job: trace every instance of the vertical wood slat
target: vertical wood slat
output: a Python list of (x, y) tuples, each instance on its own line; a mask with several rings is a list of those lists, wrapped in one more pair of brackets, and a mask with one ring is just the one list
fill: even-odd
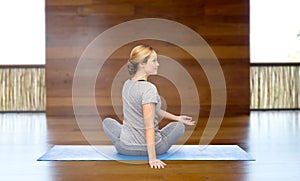
[(299, 87), (299, 82), (300, 75), (298, 70), (300, 65), (291, 66), (291, 65), (282, 66), (251, 66), (250, 71), (250, 86), (251, 98), (250, 109), (299, 109), (299, 102), (300, 100), (298, 94), (300, 90)]
[(46, 105), (46, 98), (45, 75), (45, 68), (0, 68), (0, 80), (1, 84), (0, 91), (0, 112), (21, 111), (45, 111)]

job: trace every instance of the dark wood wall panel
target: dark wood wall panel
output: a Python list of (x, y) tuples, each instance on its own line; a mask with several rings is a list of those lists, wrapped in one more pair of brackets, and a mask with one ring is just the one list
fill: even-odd
[[(101, 33), (111, 27), (129, 20), (140, 18), (164, 18), (181, 23), (191, 28), (204, 38), (217, 56), (224, 73), (227, 91), (226, 116), (249, 113), (250, 90), (249, 85), (249, 0), (192, 0), (188, 1), (174, 0), (163, 0), (159, 1), (147, 0), (118, 0), (114, 1), (106, 0), (46, 0), (46, 35), (47, 42), (46, 59), (47, 109), (47, 115), (56, 116), (65, 115), (74, 115), (72, 104), (72, 87), (74, 72), (81, 55), (90, 42)], [(115, 115), (111, 100), (111, 84), (117, 72), (126, 62), (131, 48), (138, 43), (147, 43), (152, 45), (159, 54), (171, 57), (180, 63), (189, 72), (197, 87), (201, 103), (200, 116), (208, 116), (211, 108), (211, 92), (208, 81), (204, 72), (198, 63), (188, 53), (176, 46), (169, 43), (155, 40), (147, 40), (130, 43), (120, 48), (106, 61), (98, 76), (96, 86), (96, 101), (100, 115), (111, 116)], [(152, 77), (151, 81), (157, 84), (160, 93), (167, 102), (168, 111), (176, 112), (180, 111), (180, 98), (175, 86), (166, 79), (159, 77)], [(86, 104), (82, 96), (83, 103), (82, 108), (89, 114), (90, 105)], [(150, 27), (155, 31), (160, 31), (155, 27)]]

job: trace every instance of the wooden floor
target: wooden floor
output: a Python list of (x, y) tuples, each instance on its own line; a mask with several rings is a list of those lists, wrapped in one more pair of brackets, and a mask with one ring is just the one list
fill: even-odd
[[(168, 180), (172, 181), (181, 180), (221, 180), (232, 181), (236, 180), (255, 181), (277, 180), (296, 181), (300, 180), (300, 124), (299, 122), (300, 112), (286, 111), (284, 112), (251, 112), (250, 116), (230, 117), (224, 118), (222, 125), (212, 144), (238, 144), (254, 157), (257, 161), (166, 161), (167, 165), (166, 169), (158, 170), (150, 169), (148, 165), (144, 164), (132, 164), (113, 161), (51, 162), (41, 162), (36, 160), (54, 145), (59, 144), (88, 144), (82, 135), (75, 119), (70, 117), (50, 117), (46, 118), (44, 114), (0, 114), (0, 181), (21, 180), (55, 181), (80, 180), (88, 181), (91, 180), (157, 180)], [(189, 144), (198, 144), (201, 130), (196, 128), (195, 132), (188, 141)], [(103, 132), (98, 134), (103, 137)], [(102, 142), (106, 142), (104, 138)]]

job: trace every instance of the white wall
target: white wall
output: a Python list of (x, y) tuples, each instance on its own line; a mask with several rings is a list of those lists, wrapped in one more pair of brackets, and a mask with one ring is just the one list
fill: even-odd
[(45, 64), (45, 4), (44, 0), (9, 0), (0, 2), (0, 20), (1, 24), (0, 33), (0, 65), (4, 65), (9, 64), (9, 65), (38, 64)]
[(298, 0), (250, 0), (250, 42), (251, 62), (286, 62), (291, 61), (296, 62), (300, 62), (300, 37), (297, 37), (297, 34), (300, 33), (300, 1)]

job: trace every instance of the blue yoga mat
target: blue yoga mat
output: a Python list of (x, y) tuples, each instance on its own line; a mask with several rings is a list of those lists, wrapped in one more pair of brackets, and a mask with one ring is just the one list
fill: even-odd
[[(113, 145), (108, 145), (95, 146), (87, 145), (56, 145), (48, 151), (48, 152), (38, 159), (38, 161), (85, 161), (108, 160), (148, 160), (148, 156), (129, 156), (118, 154)], [(167, 153), (156, 156), (162, 160), (233, 160), (252, 161), (256, 160), (254, 158), (238, 146), (236, 145), (207, 145), (203, 146), (199, 145), (173, 145)]]

